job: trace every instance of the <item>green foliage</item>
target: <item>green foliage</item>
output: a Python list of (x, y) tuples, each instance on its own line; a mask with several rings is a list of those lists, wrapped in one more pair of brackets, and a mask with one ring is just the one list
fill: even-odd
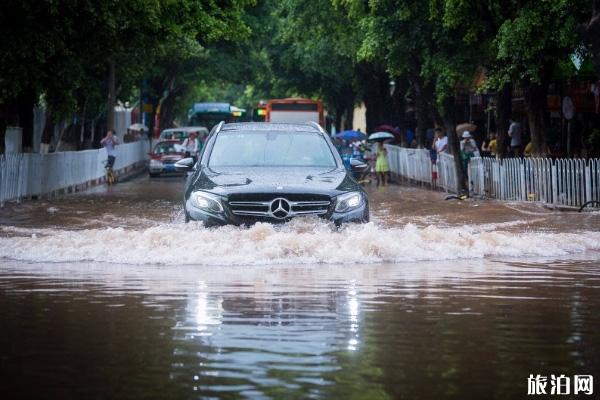
[(500, 82), (513, 80), (537, 82), (541, 82), (544, 70), (569, 54), (573, 52), (578, 44), (577, 23), (573, 7), (575, 3), (569, 0), (536, 0), (524, 2), (514, 18), (505, 20), (499, 28), (495, 41), (497, 48), (497, 74), (500, 78)]
[[(97, 115), (105, 108), (108, 60), (114, 59), (117, 66), (118, 99), (135, 102), (142, 87), (153, 103), (162, 102), (169, 113), (184, 115), (191, 102), (214, 99), (228, 100), (240, 106), (251, 106), (261, 99), (296, 95), (322, 98), (332, 114), (348, 110), (369, 91), (378, 77), (371, 79), (374, 71), (383, 71), (398, 81), (411, 81), (410, 97), (429, 96), (439, 107), (444, 99), (469, 90), (476, 72), (485, 69), (488, 89), (497, 89), (507, 82), (539, 82), (549, 75), (570, 76), (568, 56), (576, 51), (585, 55), (588, 48), (579, 35), (581, 22), (588, 20), (592, 11), (589, 0), (493, 0), (489, 1), (445, 0), (235, 0), (131, 0), (127, 1), (51, 0), (8, 1), (0, 3), (0, 23), (3, 28), (3, 39), (0, 43), (0, 108), (11, 104), (24, 93), (31, 92), (45, 101), (57, 116), (65, 116), (85, 109), (88, 115)], [(416, 91), (415, 82), (424, 87)]]
[(104, 107), (108, 60), (113, 59), (117, 65), (118, 97), (124, 100), (136, 99), (140, 94), (133, 91), (144, 77), (152, 82), (163, 81), (153, 87), (161, 97), (164, 91), (173, 89), (176, 83), (196, 78), (198, 69), (208, 61), (205, 46), (220, 40), (240, 40), (250, 33), (242, 18), (244, 8), (253, 2), (249, 0), (234, 0), (223, 2), (208, 0), (109, 0), (92, 2), (87, 0), (24, 0), (3, 2), (0, 6), (1, 23), (4, 28), (15, 27), (4, 32), (0, 52), (4, 55), (0, 68), (0, 105), (12, 103), (23, 91), (31, 90), (37, 95), (42, 95), (57, 117), (80, 111), (83, 104), (87, 105), (89, 112), (95, 114)]

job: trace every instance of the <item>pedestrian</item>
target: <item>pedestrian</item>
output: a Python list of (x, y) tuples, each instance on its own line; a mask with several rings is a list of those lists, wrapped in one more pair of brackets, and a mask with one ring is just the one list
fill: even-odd
[(194, 162), (196, 162), (198, 153), (198, 144), (196, 138), (196, 134), (195, 132), (191, 132), (187, 138), (183, 141), (182, 145), (184, 149), (185, 153), (185, 157), (190, 157), (194, 159)]
[(384, 146), (382, 142), (377, 142), (376, 158), (375, 169), (377, 181), (377, 186), (381, 185), (384, 186), (386, 185), (386, 181), (387, 175), (390, 172), (387, 157), (387, 151)]
[(488, 150), (490, 154), (491, 157), (496, 157), (497, 155), (497, 137), (496, 133), (491, 133), (490, 138), (490, 140), (488, 146)]
[[(481, 148), (481, 155), (482, 157), (486, 157), (495, 156), (495, 145), (496, 147), (495, 139), (495, 135), (494, 133), (490, 133), (484, 140), (482, 143)], [(494, 149), (494, 154), (492, 154), (492, 142), (495, 142), (493, 143)]]
[(360, 180), (364, 183), (371, 183), (370, 175), (375, 173), (375, 169), (376, 155), (374, 151), (373, 146), (368, 145), (365, 143), (364, 147), (365, 149), (363, 154), (363, 158), (368, 165), (368, 168), (364, 172)]
[(447, 151), (448, 143), (448, 139), (445, 133), (442, 129), (438, 127), (438, 128), (435, 129), (435, 139), (433, 143), (433, 148), (438, 154)]
[(101, 145), (105, 147), (108, 155), (107, 159), (106, 168), (112, 169), (114, 165), (116, 159), (115, 152), (115, 148), (119, 143), (118, 138), (114, 135), (114, 131), (111, 129), (109, 129), (106, 134), (106, 135), (100, 142)]
[(460, 143), (460, 156), (465, 172), (467, 169), (468, 165), (471, 158), (479, 156), (478, 148), (476, 143), (469, 131), (465, 131), (462, 135), (462, 139)]
[(521, 123), (516, 122), (514, 118), (511, 118), (508, 132), (508, 136), (511, 138), (510, 145), (512, 153), (514, 157), (520, 157), (521, 155), (522, 140)]

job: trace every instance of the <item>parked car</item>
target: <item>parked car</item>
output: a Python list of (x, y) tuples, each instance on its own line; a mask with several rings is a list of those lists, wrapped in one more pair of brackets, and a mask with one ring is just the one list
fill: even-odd
[(155, 177), (162, 174), (182, 174), (175, 169), (175, 163), (183, 159), (185, 155), (185, 151), (178, 140), (166, 140), (158, 143), (154, 146), (153, 151), (149, 153), (150, 157), (149, 172), (150, 177)]
[(166, 129), (161, 132), (159, 139), (159, 141), (172, 140), (177, 140), (181, 143), (187, 138), (191, 132), (197, 132), (200, 138), (207, 136), (209, 132), (207, 128), (198, 126), (193, 126), (191, 127), (183, 127)]
[(367, 194), (346, 169), (336, 149), (323, 129), (317, 124), (283, 124), (256, 122), (227, 124), (221, 123), (215, 127), (208, 138), (199, 160), (194, 166), (192, 158), (181, 159), (175, 166), (176, 170), (184, 171), (193, 170), (187, 181), (184, 197), (185, 220), (203, 221), (206, 226), (229, 224), (242, 225), (251, 224), (257, 221), (282, 222), (301, 216), (316, 216), (332, 221), (337, 225), (346, 222), (369, 222), (369, 211)]

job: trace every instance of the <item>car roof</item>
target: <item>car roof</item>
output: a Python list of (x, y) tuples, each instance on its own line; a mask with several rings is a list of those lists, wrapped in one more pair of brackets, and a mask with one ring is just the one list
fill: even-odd
[(203, 131), (207, 131), (209, 130), (205, 127), (199, 126), (194, 126), (190, 127), (169, 128), (162, 131), (161, 133), (166, 132), (172, 132), (183, 131), (188, 132)]
[(239, 123), (231, 123), (225, 124), (221, 127), (220, 131), (237, 131), (241, 130), (248, 131), (284, 131), (307, 132), (312, 132), (321, 133), (316, 124), (303, 124), (281, 123), (257, 122), (243, 122)]
[(171, 144), (171, 143), (178, 144), (180, 143), (180, 141), (176, 139), (164, 139), (166, 140), (162, 140), (156, 143), (156, 145), (162, 144), (166, 143)]

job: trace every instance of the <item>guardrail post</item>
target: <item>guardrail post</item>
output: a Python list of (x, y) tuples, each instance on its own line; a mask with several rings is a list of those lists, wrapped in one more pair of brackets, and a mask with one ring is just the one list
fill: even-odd
[(584, 204), (587, 202), (592, 200), (592, 190), (591, 167), (591, 161), (585, 163), (585, 195)]
[(525, 168), (524, 161), (519, 163), (520, 171), (520, 177), (521, 183), (520, 187), (521, 195), (521, 200), (524, 201), (528, 200), (526, 185), (525, 178)]
[(557, 167), (555, 163), (552, 163), (551, 168), (552, 191), (552, 200), (553, 208), (556, 209), (558, 205), (558, 186), (557, 171)]

